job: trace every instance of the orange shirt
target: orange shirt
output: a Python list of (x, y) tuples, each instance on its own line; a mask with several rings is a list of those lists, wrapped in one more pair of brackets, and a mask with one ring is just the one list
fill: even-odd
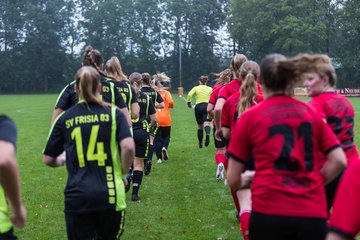
[(164, 108), (162, 109), (158, 109), (157, 108), (156, 113), (158, 120), (158, 126), (163, 127), (167, 126), (171, 126), (171, 119), (170, 112), (169, 108), (173, 108), (174, 106), (174, 102), (171, 95), (169, 91), (165, 90), (160, 90), (159, 92), (164, 101)]

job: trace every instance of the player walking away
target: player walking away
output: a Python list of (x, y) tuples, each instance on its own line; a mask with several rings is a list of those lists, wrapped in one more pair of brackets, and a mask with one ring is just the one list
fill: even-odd
[(227, 160), (225, 155), (227, 142), (221, 135), (221, 139), (219, 142), (215, 137), (216, 123), (214, 119), (214, 107), (216, 103), (219, 91), (232, 79), (231, 74), (232, 76), (232, 73), (230, 69), (226, 69), (221, 72), (215, 75), (219, 77), (216, 79), (216, 83), (212, 90), (212, 91), (207, 107), (207, 111), (209, 118), (213, 119), (213, 136), (215, 148), (215, 159), (217, 167), (216, 176), (217, 181), (222, 181), (224, 178), (224, 171), (226, 167), (227, 163)]
[(222, 134), (221, 131), (221, 124), (220, 122), (222, 109), (225, 102), (227, 98), (228, 98), (233, 94), (239, 91), (241, 85), (240, 78), (240, 68), (243, 63), (247, 60), (246, 56), (242, 54), (236, 54), (231, 61), (230, 66), (231, 72), (232, 70), (232, 75), (233, 79), (220, 90), (215, 104), (214, 111), (215, 126), (216, 130), (215, 133), (215, 137), (219, 142), (221, 139)]
[(130, 85), (126, 76), (123, 72), (122, 69), (119, 59), (115, 56), (112, 56), (106, 63), (105, 68), (105, 72), (108, 77), (107, 80), (113, 83), (118, 91), (122, 97), (128, 109), (129, 113), (131, 119), (135, 119), (138, 118), (139, 114), (139, 108), (135, 91), (131, 85)]
[[(253, 61), (246, 61), (240, 68), (240, 79), (242, 83), (239, 91), (228, 98), (225, 103), (222, 110), (222, 116), (221, 120), (223, 137), (228, 141), (231, 137), (231, 133), (238, 118), (249, 108), (256, 105), (263, 100), (262, 93), (258, 94), (258, 90), (257, 81), (260, 74), (260, 69), (258, 64)], [(237, 192), (231, 189), (232, 196), (237, 210), (238, 217), (240, 221), (240, 227), (244, 240), (249, 240), (249, 228), (251, 208), (251, 195), (250, 186), (246, 185), (245, 187), (237, 191)], [(254, 172), (253, 160), (250, 160), (245, 167), (245, 171), (243, 174), (244, 178), (247, 176), (252, 176)]]
[[(236, 190), (243, 188), (241, 174), (252, 156), (254, 160), (256, 173), (251, 184), (252, 200), (252, 210), (250, 222), (250, 239), (260, 240), (265, 239), (318, 240), (325, 239), (327, 211), (324, 184), (333, 180), (346, 166), (346, 158), (337, 138), (312, 107), (292, 97), (294, 85), (302, 79), (302, 74), (314, 68), (311, 60), (305, 54), (293, 58), (282, 60), (275, 56), (268, 56), (262, 61), (260, 81), (263, 85), (265, 100), (260, 104), (249, 109), (241, 115), (235, 126), (228, 148), (229, 158), (227, 177), (229, 185)], [(328, 161), (322, 168), (319, 152), (326, 155)]]
[[(51, 167), (59, 167), (66, 163), (68, 178), (64, 193), (65, 197), (65, 216), (68, 239), (118, 239), (123, 232), (125, 208), (126, 206), (123, 176), (131, 164), (134, 157), (134, 143), (125, 116), (117, 107), (104, 102), (99, 97), (101, 90), (100, 75), (93, 67), (83, 67), (77, 71), (76, 80), (76, 90), (79, 95), (79, 103), (66, 111), (55, 121), (50, 133), (44, 152), (44, 163)], [(64, 149), (66, 153), (66, 161), (58, 158)]]
[[(129, 76), (130, 81), (136, 92), (138, 100), (140, 112), (139, 113), (139, 118), (133, 121), (133, 134), (135, 142), (136, 148), (133, 173), (132, 174), (133, 185), (132, 190), (132, 201), (138, 201), (139, 199), (138, 193), (142, 182), (143, 174), (144, 163), (144, 159), (148, 157), (148, 152), (150, 140), (150, 132), (155, 128), (157, 120), (155, 108), (149, 96), (141, 92), (142, 86), (142, 74), (135, 72)], [(151, 118), (150, 125), (148, 122), (147, 118)]]
[[(156, 113), (158, 121), (158, 129), (156, 135), (154, 144), (155, 148), (155, 151), (158, 161), (156, 162), (161, 163), (164, 161), (168, 160), (168, 148), (170, 141), (171, 125), (171, 121), (170, 108), (174, 108), (174, 102), (172, 98), (171, 94), (163, 84), (167, 82), (170, 82), (170, 78), (163, 73), (152, 76), (155, 81), (155, 85), (156, 89), (160, 94), (164, 101), (164, 109), (157, 109)], [(145, 167), (145, 176), (147, 172), (147, 170)]]
[[(96, 49), (94, 49), (90, 46), (87, 46), (84, 51), (82, 66), (89, 66), (93, 67), (97, 70), (101, 77), (101, 92), (100, 96), (104, 101), (115, 105), (119, 107), (126, 117), (128, 123), (131, 127), (131, 122), (128, 110), (126, 105), (119, 93), (116, 91), (113, 83), (106, 82), (106, 75), (103, 71), (103, 59), (100, 52)], [(64, 111), (77, 104), (79, 100), (78, 101), (78, 96), (76, 93), (76, 83), (77, 82), (73, 81), (66, 86), (59, 95), (55, 107), (52, 118), (51, 123), (53, 123), (58, 116)]]
[(360, 198), (360, 161), (354, 161), (348, 168), (345, 172), (341, 181), (338, 188), (335, 199), (329, 224), (330, 230), (326, 240), (346, 240), (355, 239), (357, 234), (360, 230), (360, 204), (359, 206)]
[(199, 148), (202, 148), (203, 136), (203, 132), (205, 127), (206, 140), (205, 138), (205, 146), (207, 147), (210, 142), (210, 119), (208, 119), (207, 109), (207, 105), (211, 95), (212, 91), (211, 87), (207, 86), (208, 78), (207, 76), (201, 76), (199, 79), (199, 85), (191, 89), (187, 96), (187, 103), (189, 108), (192, 108), (192, 97), (195, 96), (195, 116), (198, 127), (197, 133)]
[[(156, 109), (160, 109), (164, 108), (164, 101), (159, 93), (155, 90), (151, 81), (151, 77), (149, 73), (143, 73), (142, 76), (142, 83), (141, 92), (142, 92), (149, 96), (152, 102)], [(156, 125), (150, 132), (150, 143), (148, 152), (148, 156), (145, 160), (145, 164), (147, 167), (152, 165), (152, 161), (154, 149), (154, 141), (158, 126)], [(147, 120), (150, 125), (151, 121), (149, 116)]]
[(0, 187), (0, 239), (17, 239), (13, 232), (13, 226), (20, 228), (24, 226), (26, 219), (26, 211), (21, 199), (20, 192), (20, 182), (16, 158), (16, 150), (17, 130), (14, 122), (4, 115), (0, 115)]
[[(305, 78), (304, 85), (307, 89), (309, 97), (312, 97), (310, 103), (321, 115), (324, 121), (328, 124), (335, 134), (340, 142), (343, 149), (347, 157), (347, 162), (349, 166), (352, 162), (360, 160), (357, 148), (353, 141), (354, 135), (354, 111), (353, 107), (347, 98), (335, 92), (336, 79), (337, 79), (335, 71), (328, 55), (316, 55), (310, 56), (316, 66), (318, 71), (314, 72), (309, 72), (305, 74)], [(341, 177), (341, 174), (333, 181), (326, 185), (326, 191), (328, 211), (331, 209), (337, 186)], [(323, 156), (323, 163), (327, 162), (325, 156)]]

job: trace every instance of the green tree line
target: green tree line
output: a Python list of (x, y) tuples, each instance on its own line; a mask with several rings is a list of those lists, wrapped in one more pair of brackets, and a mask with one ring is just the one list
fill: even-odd
[[(288, 56), (292, 56), (302, 52), (329, 54), (333, 59), (337, 69), (339, 80), (338, 86), (357, 86), (360, 76), (360, 1), (356, 0), (168, 0), (8, 0), (1, 0), (0, 5), (0, 93), (56, 92), (73, 79), (74, 74), (81, 65), (81, 56), (84, 46), (89, 45), (100, 50), (105, 60), (115, 55), (119, 58), (126, 74), (136, 71), (153, 73), (158, 72), (165, 72), (173, 79), (172, 86), (177, 88), (180, 76), (186, 90), (195, 85), (199, 76), (218, 72), (227, 67), (234, 53), (239, 52), (258, 62), (268, 53), (277, 52)], [(182, 61), (180, 74), (179, 57)]]

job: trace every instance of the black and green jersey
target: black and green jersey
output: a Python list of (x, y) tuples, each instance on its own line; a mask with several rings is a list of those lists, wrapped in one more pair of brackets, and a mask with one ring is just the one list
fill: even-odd
[(132, 126), (134, 130), (137, 129), (142, 128), (148, 130), (148, 120), (149, 116), (156, 113), (156, 111), (154, 105), (149, 96), (142, 92), (141, 91), (139, 97), (138, 95), (139, 113), (139, 118), (131, 121), (133, 121), (133, 125)]
[(54, 157), (58, 156), (64, 149), (66, 152), (66, 165), (68, 173), (68, 178), (64, 193), (65, 193), (65, 211), (69, 213), (75, 213), (99, 211), (112, 209), (118, 211), (122, 210), (126, 207), (124, 185), (122, 179), (121, 166), (119, 154), (119, 142), (131, 135), (125, 116), (114, 106), (106, 108), (96, 104), (88, 104), (81, 102), (59, 116), (50, 131), (47, 144), (44, 150), (44, 154)]
[(63, 90), (60, 93), (56, 102), (55, 108), (58, 108), (64, 110), (64, 111), (75, 105), (78, 101), (78, 97), (76, 93), (76, 86), (75, 81), (73, 81), (65, 86)]
[(143, 85), (142, 89), (141, 87), (141, 92), (142, 92), (148, 95), (151, 99), (151, 100), (155, 107), (157, 102), (158, 103), (160, 104), (160, 103), (164, 102), (164, 101), (160, 94), (155, 90), (149, 86), (147, 85)]
[[(7, 117), (3, 115), (0, 115), (0, 141), (3, 141), (8, 142), (12, 144), (16, 147), (17, 134), (17, 130), (15, 125), (13, 121)], [(0, 234), (3, 233), (7, 232), (12, 228), (12, 224), (9, 218), (10, 214), (9, 206), (8, 206), (4, 192), (3, 188), (0, 185)]]
[[(74, 80), (73, 82), (69, 83), (60, 93), (56, 103), (55, 108), (59, 108), (65, 111), (66, 110), (75, 105), (78, 101), (78, 97), (76, 93), (76, 84)], [(127, 107), (123, 99), (119, 93), (119, 92), (115, 90), (115, 87), (113, 83), (109, 82), (107, 82), (105, 78), (101, 77), (101, 96), (104, 101), (115, 105), (119, 107), (119, 108), (123, 108)]]
[(135, 90), (134, 89), (131, 85), (124, 81), (116, 81), (111, 79), (107, 79), (107, 81), (112, 83), (116, 86), (115, 87), (122, 97), (125, 103), (126, 104), (130, 114), (131, 114), (131, 104), (136, 103), (138, 102)]

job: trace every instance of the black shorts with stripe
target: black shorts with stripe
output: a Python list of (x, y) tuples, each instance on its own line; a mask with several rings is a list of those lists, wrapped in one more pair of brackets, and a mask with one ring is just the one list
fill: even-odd
[(133, 129), (133, 136), (135, 143), (135, 156), (139, 158), (147, 158), (148, 156), (148, 152), (150, 140), (150, 134), (147, 130), (140, 128), (136, 129)]
[(125, 211), (110, 211), (105, 211), (86, 213), (65, 213), (67, 234), (69, 240), (88, 239), (119, 239), (122, 234), (124, 230), (125, 216)]

